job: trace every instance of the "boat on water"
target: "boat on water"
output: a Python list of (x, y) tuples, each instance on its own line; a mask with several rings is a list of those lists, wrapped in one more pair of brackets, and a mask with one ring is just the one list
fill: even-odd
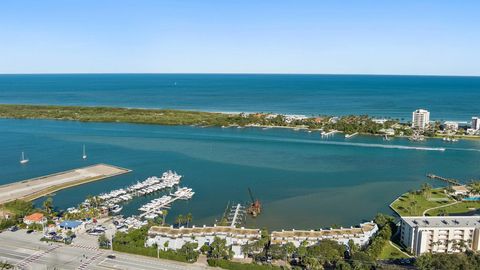
[(84, 160), (87, 159), (86, 150), (85, 149), (85, 145), (83, 145), (83, 153), (82, 157)]
[(387, 134), (385, 134), (383, 139), (385, 140), (383, 141), (390, 141), (390, 139)]
[(347, 134), (346, 133), (345, 138), (349, 139), (347, 138), (351, 138), (357, 135), (359, 133), (357, 132), (351, 134)]
[(123, 208), (123, 207), (119, 205), (115, 205), (109, 210), (114, 213), (119, 213)]
[(29, 162), (29, 159), (26, 159), (25, 156), (24, 152), (22, 150), (22, 156), (20, 162), (21, 164), (25, 164)]
[(154, 219), (159, 216), (158, 215), (158, 214), (153, 213), (149, 213), (144, 216), (146, 220), (147, 219)]

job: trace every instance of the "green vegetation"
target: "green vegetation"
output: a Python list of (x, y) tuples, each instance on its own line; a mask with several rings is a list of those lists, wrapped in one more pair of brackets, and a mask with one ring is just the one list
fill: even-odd
[(454, 214), (458, 214), (471, 212), (480, 209), (480, 201), (462, 201), (462, 202), (444, 207), (436, 209), (432, 209), (425, 214), (432, 216), (444, 216)]
[(4, 261), (3, 261), (1, 262), (0, 263), (0, 270), (9, 269), (13, 269), (14, 267), (13, 265), (8, 263)]
[(228, 260), (232, 259), (233, 255), (234, 255), (232, 249), (231, 251), (231, 247), (226, 245), (226, 240), (218, 237), (215, 237), (213, 242), (208, 246), (205, 246), (204, 252), (206, 253), (208, 258), (214, 260)]
[(208, 259), (208, 262), (209, 266), (215, 267), (219, 267), (224, 269), (237, 270), (278, 270), (282, 269), (282, 268), (275, 266), (270, 265), (250, 264), (245, 264), (221, 259), (217, 260), (213, 259)]
[(179, 214), (175, 219), (175, 224), (179, 227), (186, 224), (187, 227), (189, 227), (189, 225), (192, 221), (193, 219), (193, 215), (190, 213), (189, 213), (185, 215)]
[(196, 249), (195, 244), (189, 243), (185, 244), (182, 248), (176, 251), (171, 250), (167, 250), (157, 249), (157, 247), (145, 247), (145, 241), (148, 231), (148, 225), (139, 229), (131, 230), (127, 232), (117, 232), (113, 240), (113, 250), (123, 252), (146, 256), (178, 261), (192, 263), (196, 261), (198, 257), (198, 252), (192, 249)]
[(408, 192), (402, 195), (390, 205), (399, 215), (404, 216), (421, 216), (425, 210), (432, 208), (446, 205), (454, 202), (456, 202), (452, 199), (445, 193), (443, 188), (436, 189), (432, 189), (428, 186), (423, 186), (421, 190), (413, 191)]
[(262, 113), (250, 114), (231, 114), (206, 112), (160, 109), (134, 109), (124, 108), (102, 107), (58, 106), (36, 105), (0, 105), (0, 118), (33, 119), (43, 119), (64, 120), (88, 122), (119, 122), (145, 124), (172, 125), (226, 126), (268, 126), (291, 127), (302, 127), (311, 129), (336, 130), (348, 133), (382, 134), (382, 129), (395, 127), (400, 131), (396, 133), (403, 133), (410, 128), (405, 125), (401, 125), (395, 120), (386, 121), (384, 124), (376, 123), (369, 117), (364, 115), (360, 116), (344, 116), (339, 118), (328, 116), (314, 117), (292, 120), (282, 115), (275, 115)]
[(28, 202), (21, 200), (13, 200), (15, 201), (8, 202), (0, 206), (0, 212), (11, 215), (9, 219), (0, 218), (0, 231), (16, 224), (22, 223), (22, 218), (26, 215), (31, 214), (34, 210), (32, 202)]
[(383, 248), (380, 254), (377, 259), (384, 260), (395, 259), (399, 259), (408, 258), (408, 256), (407, 256), (396, 248), (389, 242), (387, 242)]
[(478, 254), (468, 251), (464, 253), (453, 253), (455, 254), (439, 253), (435, 254), (427, 253), (417, 258), (415, 265), (419, 270), (441, 270), (462, 269), (469, 270), (480, 269), (480, 254)]
[(101, 234), (103, 235), (100, 235), (98, 239), (99, 247), (102, 249), (108, 249), (110, 248), (110, 244), (111, 244), (109, 239), (104, 235), (106, 234)]
[[(420, 190), (412, 191), (406, 193), (401, 196), (390, 205), (392, 209), (402, 216), (420, 216), (424, 215), (431, 216), (444, 216), (452, 214), (460, 214), (474, 211), (480, 209), (480, 201), (461, 201), (461, 198), (457, 201), (446, 194), (450, 192), (451, 187), (433, 189), (429, 184), (423, 184)], [(480, 184), (476, 182), (472, 182), (469, 186), (474, 193), (477, 187), (480, 188)]]

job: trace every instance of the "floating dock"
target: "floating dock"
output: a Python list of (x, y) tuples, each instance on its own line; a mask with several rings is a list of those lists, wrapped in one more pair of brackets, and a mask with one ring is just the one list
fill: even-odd
[(131, 170), (107, 164), (98, 164), (90, 166), (49, 175), (21, 181), (0, 186), (0, 204), (18, 199), (30, 201), (60, 190), (79, 185), (127, 173), (131, 171)]

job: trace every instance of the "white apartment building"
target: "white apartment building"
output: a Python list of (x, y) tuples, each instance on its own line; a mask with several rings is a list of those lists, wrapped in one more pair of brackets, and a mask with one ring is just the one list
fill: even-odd
[(460, 252), (468, 249), (476, 251), (480, 250), (480, 217), (476, 216), (436, 216), (434, 217), (402, 217), (401, 224), (401, 241), (405, 246), (410, 248), (413, 254), (420, 255), (427, 252), (436, 253), (445, 253)]
[(450, 131), (457, 131), (459, 128), (459, 124), (458, 122), (450, 121), (445, 121), (444, 124), (444, 129)]
[(288, 243), (293, 243), (296, 247), (300, 246), (302, 242), (307, 241), (309, 245), (313, 245), (324, 239), (333, 240), (346, 245), (348, 244), (349, 240), (353, 240), (354, 243), (360, 246), (365, 246), (373, 235), (378, 231), (378, 226), (372, 222), (363, 223), (358, 227), (343, 228), (337, 229), (320, 230), (316, 231), (310, 230), (303, 230), (275, 231), (271, 233), (271, 243), (281, 245)]
[(471, 126), (472, 129), (476, 131), (480, 130), (480, 118), (478, 117), (472, 117)]
[(422, 109), (418, 109), (412, 113), (412, 126), (413, 128), (424, 129), (429, 125), (430, 119), (430, 112), (426, 110)]
[(243, 245), (258, 241), (261, 237), (261, 231), (258, 229), (237, 228), (228, 226), (218, 226), (208, 227), (204, 225), (203, 227), (180, 228), (153, 226), (149, 229), (148, 234), (149, 236), (146, 242), (147, 247), (156, 244), (160, 248), (176, 250), (181, 248), (186, 242), (194, 243), (198, 243), (198, 250), (205, 244), (209, 245), (213, 242), (215, 237), (226, 239), (227, 246), (231, 246), (234, 253), (234, 258), (245, 258), (242, 249)]

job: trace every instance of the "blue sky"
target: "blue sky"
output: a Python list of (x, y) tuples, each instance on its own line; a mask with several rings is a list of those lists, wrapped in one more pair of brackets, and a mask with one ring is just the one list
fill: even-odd
[(407, 0), (403, 1), (339, 1), (225, 0), (168, 1), (126, 0), (81, 0), (43, 1), (1, 0), (0, 5), (0, 73), (152, 72), (165, 73), (302, 73), (478, 75), (480, 74), (480, 1)]

